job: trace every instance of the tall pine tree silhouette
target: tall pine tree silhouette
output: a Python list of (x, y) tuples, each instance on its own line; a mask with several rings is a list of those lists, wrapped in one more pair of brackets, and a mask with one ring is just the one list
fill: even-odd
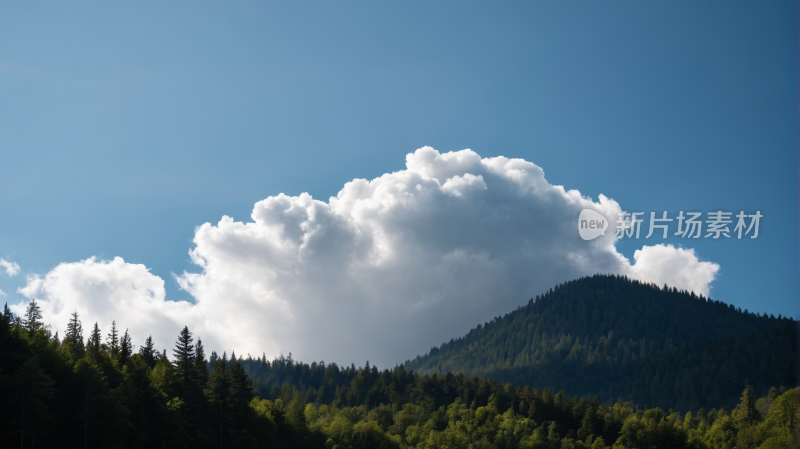
[(192, 379), (194, 360), (194, 347), (192, 343), (192, 334), (189, 330), (185, 325), (179, 336), (179, 338), (173, 351), (176, 367), (182, 378), (184, 389), (189, 385)]
[(23, 325), (25, 329), (32, 333), (39, 329), (43, 327), (41, 320), (42, 316), (41, 310), (37, 303), (35, 299), (32, 299), (29, 304), (26, 311), (25, 317), (23, 321)]
[(107, 339), (112, 358), (117, 359), (119, 355), (119, 338), (115, 320), (113, 320), (112, 325), (111, 332), (107, 335)]
[(158, 360), (157, 352), (154, 346), (153, 340), (151, 335), (145, 340), (145, 344), (140, 347), (139, 352), (145, 362), (152, 370), (155, 366)]
[(89, 338), (89, 343), (88, 348), (91, 354), (96, 357), (100, 354), (101, 344), (101, 333), (97, 322), (95, 322), (94, 327), (91, 334)]
[(13, 320), (13, 314), (10, 310), (6, 302), (5, 304), (3, 314), (2, 316), (3, 322), (6, 326), (10, 326)]
[(78, 315), (75, 310), (72, 314), (67, 326), (67, 331), (65, 336), (65, 340), (69, 339), (73, 341), (74, 344), (78, 345), (83, 346), (83, 333), (81, 321), (79, 320)]
[(194, 367), (196, 372), (198, 383), (199, 385), (203, 386), (206, 384), (208, 377), (208, 363), (205, 357), (204, 348), (200, 339), (199, 338), (195, 348), (195, 362)]
[(132, 354), (133, 349), (130, 336), (127, 328), (120, 342), (119, 359), (118, 358), (120, 367), (124, 366), (127, 361)]

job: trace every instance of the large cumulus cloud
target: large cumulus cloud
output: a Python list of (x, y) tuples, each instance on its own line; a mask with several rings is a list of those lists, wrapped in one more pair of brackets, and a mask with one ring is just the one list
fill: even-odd
[[(305, 194), (295, 197), (277, 195), (256, 203), (249, 222), (238, 222), (226, 215), (215, 225), (207, 223), (197, 228), (190, 256), (201, 272), (176, 275), (175, 281), (195, 298), (196, 304), (164, 302), (163, 282), (140, 265), (89, 260), (74, 264), (62, 264), (43, 278), (32, 278), (22, 292), (28, 297), (40, 297), (58, 314), (84, 304), (89, 315), (93, 303), (104, 302), (103, 319), (127, 319), (139, 334), (149, 333), (157, 326), (169, 327), (168, 341), (173, 341), (179, 325), (187, 324), (213, 348), (272, 355), (293, 350), (296, 358), (345, 362), (369, 360), (387, 366), (416, 355), (433, 345), (461, 334), (476, 324), (510, 310), (557, 283), (595, 273), (619, 273), (706, 294), (719, 266), (698, 260), (691, 250), (659, 245), (637, 251), (634, 266), (616, 251), (613, 234), (588, 242), (579, 239), (575, 223), (581, 208), (590, 207), (611, 218), (622, 209), (616, 202), (602, 195), (595, 202), (575, 191), (548, 183), (541, 168), (522, 159), (484, 158), (470, 150), (441, 154), (428, 146), (406, 156), (406, 169), (371, 180), (357, 179), (347, 183), (337, 195), (324, 202)], [(141, 282), (135, 289), (125, 287), (128, 276)], [(102, 277), (119, 281), (104, 291)]]

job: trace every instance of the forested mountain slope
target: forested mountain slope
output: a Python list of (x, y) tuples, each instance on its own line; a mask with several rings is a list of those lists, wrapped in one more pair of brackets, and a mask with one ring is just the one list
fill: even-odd
[[(0, 318), (0, 447), (172, 448), (226, 448), (479, 449), (588, 449), (661, 447), (678, 448), (797, 448), (800, 413), (799, 390), (776, 385), (760, 400), (751, 386), (742, 388), (734, 408), (699, 409), (684, 413), (656, 408), (642, 409), (629, 402), (603, 403), (599, 397), (570, 397), (562, 390), (534, 388), (450, 373), (417, 374), (399, 366), (392, 370), (380, 370), (373, 366), (339, 368), (335, 363), (300, 363), (282, 356), (274, 359), (212, 355), (208, 362), (203, 344), (184, 326), (177, 335), (171, 359), (148, 337), (136, 354), (128, 332), (121, 333), (114, 320), (105, 339), (97, 322), (86, 339), (76, 311), (67, 324), (63, 340), (42, 322), (43, 316), (35, 300), (31, 300), (23, 317), (16, 316), (6, 307)], [(744, 353), (750, 347), (737, 345), (739, 335), (708, 340)], [(780, 320), (767, 320), (767, 330), (756, 328), (752, 336), (778, 329), (775, 340), (781, 344)]]
[(404, 362), (405, 369), (422, 373), (439, 372), (462, 373), (466, 376), (490, 377), (499, 381), (542, 388), (564, 389), (568, 395), (597, 395), (604, 401), (623, 399), (639, 404), (686, 411), (723, 406), (733, 407), (745, 385), (752, 384), (759, 394), (765, 394), (770, 385), (796, 385), (797, 323), (789, 318), (760, 315), (720, 302), (665, 286), (661, 288), (617, 276), (595, 275), (562, 284), (514, 311), (475, 328), (465, 336), (433, 348), (426, 355)]

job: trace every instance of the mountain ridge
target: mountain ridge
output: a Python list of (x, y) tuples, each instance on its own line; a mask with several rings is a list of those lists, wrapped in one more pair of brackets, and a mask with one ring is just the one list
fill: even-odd
[(796, 322), (789, 318), (759, 315), (723, 302), (666, 286), (661, 287), (614, 275), (594, 275), (560, 284), (509, 313), (477, 326), (460, 338), (455, 338), (402, 365), (419, 373), (450, 372), (545, 388), (563, 389), (569, 394), (597, 394), (604, 400), (624, 399), (639, 403), (677, 409), (708, 408), (729, 404), (745, 384), (752, 383), (759, 392), (766, 392), (770, 385), (796, 384)]

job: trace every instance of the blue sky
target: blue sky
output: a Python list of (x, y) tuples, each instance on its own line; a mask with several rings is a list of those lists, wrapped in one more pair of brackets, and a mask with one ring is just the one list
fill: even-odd
[[(170, 274), (201, 271), (188, 257), (196, 227), (226, 215), (248, 222), (255, 202), (280, 193), (295, 196), (305, 192), (325, 202), (353, 178), (372, 178), (405, 168), (405, 155), (427, 145), (443, 152), (471, 149), (483, 157), (522, 158), (542, 167), (549, 182), (597, 199), (601, 193), (617, 201), (623, 209), (647, 211), (711, 210), (760, 211), (764, 215), (758, 240), (692, 241), (698, 258), (721, 265), (710, 296), (754, 311), (797, 316), (800, 291), (798, 192), (798, 11), (796, 2), (329, 2), (241, 2), (172, 2), (168, 4), (4, 3), (0, 14), (0, 256), (21, 266), (21, 276), (0, 275), (0, 287), (12, 303), (26, 299), (16, 291), (30, 274), (44, 275), (58, 264), (96, 257), (143, 264), (165, 281), (167, 300), (192, 300)], [(619, 242), (617, 249), (629, 259), (646, 241)], [(520, 303), (539, 292), (519, 292)]]

